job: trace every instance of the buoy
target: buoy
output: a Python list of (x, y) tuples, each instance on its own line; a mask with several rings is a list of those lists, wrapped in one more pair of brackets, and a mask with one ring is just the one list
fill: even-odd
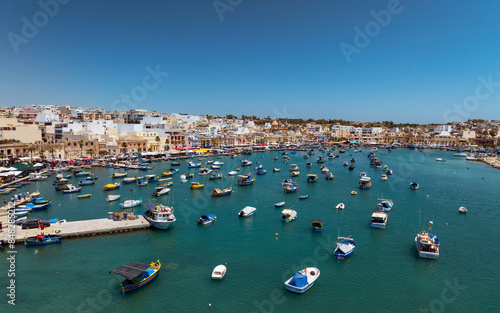
[(59, 273), (60, 272), (55, 273), (58, 275)]

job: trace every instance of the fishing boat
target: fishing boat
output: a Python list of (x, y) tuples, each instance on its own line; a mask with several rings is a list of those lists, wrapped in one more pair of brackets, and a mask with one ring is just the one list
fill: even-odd
[(204, 187), (204, 184), (202, 184), (198, 182), (192, 182), (190, 188), (193, 189), (200, 189)]
[(355, 158), (351, 158), (350, 162), (352, 163), (356, 162), (356, 159)]
[(125, 184), (128, 184), (136, 182), (138, 178), (136, 177), (127, 177), (123, 179), (122, 178), (122, 182)]
[(277, 207), (283, 207), (285, 204), (285, 202), (279, 202), (274, 204), (276, 208)]
[(309, 194), (305, 195), (303, 195), (299, 196), (299, 199), (305, 199), (309, 198)]
[(199, 168), (201, 165), (201, 163), (188, 162), (187, 168)]
[(299, 271), (293, 276), (284, 283), (286, 289), (292, 292), (301, 294), (308, 290), (308, 289), (312, 287), (315, 282), (320, 275), (319, 269), (314, 267), (309, 267)]
[(388, 199), (378, 199), (376, 200), (380, 201), (377, 206), (379, 211), (382, 212), (387, 212), (391, 211), (391, 210), (393, 206), (393, 201)]
[(349, 256), (353, 253), (356, 246), (356, 245), (353, 239), (349, 237), (338, 237), (339, 242), (336, 243), (337, 247), (334, 251), (334, 255), (336, 259), (343, 259)]
[(291, 193), (295, 192), (299, 189), (298, 185), (294, 184), (287, 184), (286, 186), (285, 184), (284, 191), (286, 193)]
[(208, 160), (207, 159), (206, 164), (213, 164), (214, 161), (212, 160)]
[(121, 283), (122, 293), (124, 294), (140, 288), (149, 283), (156, 277), (158, 273), (161, 268), (161, 264), (159, 260), (150, 264), (146, 264), (131, 262), (116, 269), (109, 272), (111, 273), (123, 276), (126, 279)]
[(285, 209), (281, 212), (282, 214), (282, 221), (285, 222), (289, 222), (293, 220), (297, 217), (297, 213), (295, 210), (289, 209)]
[(325, 174), (325, 179), (328, 180), (332, 180), (334, 178), (334, 174), (331, 172), (329, 172)]
[(263, 165), (261, 164), (259, 165), (254, 167), (254, 170), (258, 170), (263, 168)]
[(63, 193), (74, 193), (79, 192), (81, 191), (81, 187), (77, 187), (72, 185), (73, 184), (68, 184), (68, 189), (62, 190)]
[(387, 169), (385, 170), (387, 175), (393, 175), (393, 170), (391, 169)]
[(310, 162), (306, 162), (306, 166), (312, 166), (312, 163)]
[(290, 173), (291, 178), (292, 177), (295, 177), (299, 175), (301, 173), (298, 171), (294, 171)]
[(307, 154), (306, 154), (302, 157), (305, 159), (309, 159), (309, 155)]
[(291, 164), (291, 166), (289, 170), (291, 172), (300, 170), (299, 169), (299, 167), (295, 164)]
[(203, 176), (209, 175), (212, 171), (212, 170), (207, 168), (203, 168), (199, 170), (198, 175)]
[(181, 164), (178, 162), (173, 161), (175, 162), (171, 162), (170, 166), (178, 166)]
[(45, 245), (50, 244), (57, 243), (61, 241), (60, 229), (51, 228), (51, 229), (42, 230), (38, 229), (28, 229), (26, 233), (26, 237), (24, 239), (24, 243), (26, 246), (33, 245)]
[(388, 177), (386, 174), (382, 174), (381, 177), (381, 181), (387, 181)]
[(238, 180), (238, 186), (246, 186), (251, 185), (254, 183), (255, 179), (252, 175), (253, 174), (250, 174), (246, 175), (237, 175), (242, 179)]
[(226, 266), (224, 265), (219, 265), (214, 268), (214, 269), (211, 276), (213, 280), (220, 280), (225, 276), (226, 272)]
[(417, 182), (411, 182), (410, 185), (410, 189), (413, 190), (419, 190), (419, 183)]
[(343, 210), (345, 207), (344, 203), (340, 203), (336, 206), (336, 210), (337, 209)]
[(326, 166), (321, 166), (321, 171), (322, 173), (326, 173), (330, 171), (329, 170)]
[(194, 177), (194, 173), (187, 173), (180, 176), (186, 178), (184, 179), (188, 178), (192, 178)]
[(65, 190), (69, 188), (68, 185), (69, 184), (63, 183), (59, 184), (58, 183), (55, 187), (56, 192), (57, 191), (60, 191)]
[(325, 162), (325, 160), (323, 156), (321, 154), (317, 159), (317, 163), (319, 163), (320, 164)]
[(227, 188), (223, 189), (216, 188), (211, 192), (211, 196), (214, 197), (222, 196), (230, 194), (232, 191), (232, 187)]
[(95, 183), (95, 180), (93, 179), (83, 179), (85, 180), (81, 180), (79, 183), (79, 186), (91, 185)]
[(264, 169), (260, 169), (255, 173), (258, 175), (263, 175), (267, 173), (268, 172)]
[(280, 172), (280, 168), (273, 168), (273, 172)]
[(110, 202), (115, 201), (119, 199), (120, 199), (120, 195), (108, 195), (108, 197), (106, 199), (107, 202)]
[(152, 192), (152, 196), (157, 197), (167, 194), (170, 190), (169, 188), (163, 187), (155, 187), (155, 189), (153, 193)]
[(322, 221), (321, 219), (311, 219), (313, 231), (314, 229), (317, 232), (321, 232), (323, 230), (323, 226)]
[(147, 178), (148, 182), (154, 182), (159, 180), (159, 176), (155, 175), (146, 175), (143, 177)]
[(371, 178), (367, 176), (364, 176), (363, 178), (362, 176), (359, 182), (360, 189), (365, 190), (370, 188), (371, 186)]
[(88, 198), (92, 196), (92, 194), (86, 194), (84, 195), (80, 195), (76, 197), (80, 199), (84, 198)]
[(307, 177), (307, 183), (313, 183), (318, 181), (318, 176), (315, 174), (308, 174)]
[(138, 180), (137, 183), (138, 187), (140, 187), (147, 186), (148, 184), (148, 180)]
[(112, 184), (108, 184), (103, 187), (103, 190), (112, 190), (116, 189), (120, 187), (120, 183), (119, 182)]
[(387, 221), (387, 214), (383, 212), (375, 212), (372, 214), (371, 223), (371, 227), (374, 228), (379, 228), (383, 229), (386, 227)]
[(228, 175), (232, 176), (237, 175), (237, 171), (232, 171), (228, 172)]
[(29, 195), (30, 198), (34, 198), (40, 196), (40, 192), (38, 190), (30, 194)]
[(224, 165), (224, 162), (220, 161), (215, 161), (213, 164), (217, 166), (221, 166)]
[(170, 207), (159, 204), (145, 204), (146, 210), (144, 214), (145, 219), (154, 227), (160, 229), (165, 230), (169, 228), (176, 220), (174, 213), (174, 209)]
[(63, 183), (67, 183), (68, 181), (68, 179), (62, 178), (58, 179), (57, 179), (53, 181), (53, 185), (55, 185)]
[(459, 213), (467, 213), (467, 209), (464, 207), (460, 207), (459, 209)]
[(91, 172), (82, 171), (78, 171), (80, 172), (75, 172), (74, 175), (74, 177), (81, 177), (93, 175), (92, 174)]
[(173, 183), (172, 181), (171, 181), (167, 181), (169, 182), (157, 182), (157, 187), (168, 187), (174, 184)]
[(175, 173), (172, 171), (167, 171), (169, 172), (164, 172), (160, 175), (163, 177), (168, 177), (173, 175)]
[(239, 217), (247, 217), (252, 215), (255, 214), (256, 210), (256, 208), (248, 206), (245, 207), (245, 208), (241, 210), (238, 214)]
[(212, 164), (211, 169), (220, 169), (221, 166), (217, 165), (213, 165)]
[(210, 177), (209, 175), (209, 180), (221, 179), (222, 178), (222, 174), (220, 173), (213, 173)]
[(420, 258), (433, 259), (438, 259), (439, 255), (439, 246), (440, 242), (437, 236), (435, 236), (432, 232), (433, 221), (429, 221), (429, 229), (427, 233), (424, 230), (416, 235), (415, 240), (416, 247)]
[(245, 160), (241, 160), (240, 162), (242, 166), (249, 166), (253, 163), (251, 161)]
[(216, 214), (211, 214), (207, 215), (203, 215), (197, 220), (197, 224), (199, 225), (202, 224), (204, 225), (209, 224), (216, 220), (217, 219), (215, 215)]
[(113, 178), (117, 178), (126, 177), (128, 173), (127, 172), (121, 173), (115, 173), (117, 172), (113, 173), (111, 177)]

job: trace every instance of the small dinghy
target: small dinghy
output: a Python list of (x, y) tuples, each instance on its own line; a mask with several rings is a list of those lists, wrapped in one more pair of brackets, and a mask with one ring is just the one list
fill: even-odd
[(285, 202), (278, 202), (280, 203), (276, 203), (275, 206), (276, 207), (281, 207), (285, 205)]
[(83, 198), (88, 198), (92, 196), (92, 194), (84, 194), (86, 195), (81, 195), (76, 198), (82, 199)]
[(119, 199), (120, 199), (120, 195), (108, 195), (108, 197), (106, 199), (107, 202), (110, 202), (115, 201)]
[(336, 207), (336, 209), (341, 209), (342, 211), (345, 207), (344, 203), (339, 203)]
[(309, 194), (305, 195), (303, 195), (299, 196), (299, 199), (305, 199), (309, 198)]
[(212, 273), (212, 279), (216, 280), (220, 280), (225, 276), (226, 270), (226, 266), (224, 265), (219, 265), (215, 267)]
[(459, 213), (467, 213), (467, 209), (464, 207), (460, 207), (459, 209)]

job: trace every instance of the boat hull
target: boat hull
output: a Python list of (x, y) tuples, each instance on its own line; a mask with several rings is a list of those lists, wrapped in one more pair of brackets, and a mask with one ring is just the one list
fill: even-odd
[(160, 266), (152, 275), (151, 275), (146, 278), (135, 284), (131, 284), (127, 285), (122, 283), (122, 293), (124, 294), (135, 290), (140, 288), (149, 283), (156, 277), (161, 267), (161, 263)]
[(52, 237), (49, 239), (45, 239), (42, 241), (37, 241), (36, 238), (27, 238), (24, 240), (24, 244), (27, 246), (32, 245), (46, 245), (60, 242), (61, 240), (61, 236), (56, 236), (58, 237)]

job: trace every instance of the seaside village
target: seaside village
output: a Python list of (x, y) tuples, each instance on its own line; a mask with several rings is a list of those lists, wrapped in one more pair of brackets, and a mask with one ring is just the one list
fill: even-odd
[(24, 107), (0, 108), (0, 158), (3, 166), (40, 161), (54, 160), (59, 161), (88, 158), (100, 158), (135, 153), (155, 155), (160, 154), (178, 154), (184, 151), (203, 153), (213, 149), (221, 149), (227, 147), (298, 145), (313, 143), (350, 143), (365, 144), (437, 147), (451, 149), (463, 148), (475, 152), (494, 152), (499, 140), (500, 121), (472, 121), (442, 125), (420, 125), (416, 127), (394, 127), (392, 122), (375, 123), (345, 122), (341, 124), (331, 123), (327, 121), (275, 119), (250, 116), (235, 117), (231, 115), (220, 117), (161, 113), (144, 110), (116, 111), (112, 112), (97, 108), (89, 109), (66, 106), (52, 106), (33, 105)]

